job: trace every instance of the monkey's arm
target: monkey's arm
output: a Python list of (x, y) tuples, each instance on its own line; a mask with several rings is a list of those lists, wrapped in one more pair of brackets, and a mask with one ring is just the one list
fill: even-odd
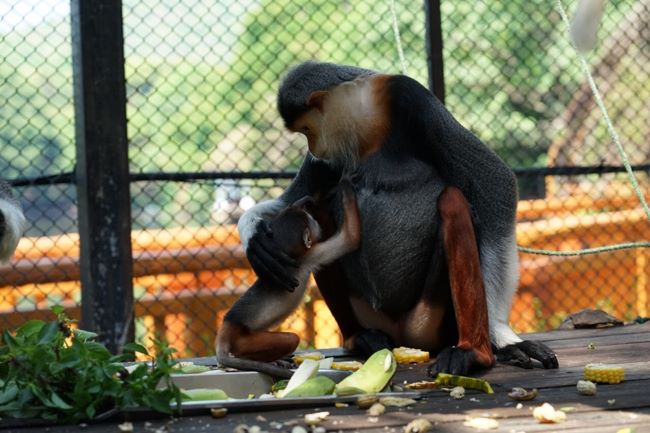
[(277, 287), (282, 287), (288, 290), (295, 288), (299, 283), (292, 275), (299, 264), (282, 252), (273, 239), (273, 234), (264, 220), (274, 215), (280, 210), (306, 195), (313, 195), (319, 191), (324, 191), (330, 186), (326, 183), (334, 179), (338, 179), (340, 175), (332, 174), (332, 170), (322, 161), (317, 160), (308, 153), (297, 175), (281, 196), (276, 199), (260, 203), (249, 210), (241, 217), (238, 223), (238, 231), (248, 259), (255, 273), (262, 279)]
[(346, 254), (358, 248), (361, 235), (360, 221), (359, 212), (353, 187), (349, 179), (344, 177), (340, 183), (341, 188), (344, 214), (342, 225), (336, 233), (328, 239), (322, 242), (317, 243), (307, 254), (304, 260), (308, 266), (316, 268), (329, 264)]
[(14, 197), (8, 184), (0, 178), (0, 262), (8, 260), (12, 255), (17, 245), (19, 240), (22, 235), (25, 224), (25, 219), (19, 203)]

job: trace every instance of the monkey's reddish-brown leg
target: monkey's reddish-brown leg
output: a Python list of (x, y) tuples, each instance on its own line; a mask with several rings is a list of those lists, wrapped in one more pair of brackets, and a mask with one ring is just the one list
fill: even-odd
[(230, 341), (230, 351), (234, 356), (257, 361), (269, 362), (274, 361), (290, 354), (295, 350), (299, 343), (299, 337), (295, 334), (287, 332), (278, 332), (262, 331), (250, 333), (235, 325), (231, 325), (228, 330), (224, 329), (227, 337)]
[(454, 187), (447, 187), (442, 193), (439, 199), (438, 207), (442, 221), (442, 230), (446, 255), (448, 264), (451, 292), (459, 334), (459, 340), (456, 347), (473, 352), (476, 356), (476, 360), (481, 366), (488, 367), (495, 364), (490, 342), (487, 303), (485, 291), (480, 265), (479, 253), (474, 228), (471, 217), (469, 204), (460, 190)]

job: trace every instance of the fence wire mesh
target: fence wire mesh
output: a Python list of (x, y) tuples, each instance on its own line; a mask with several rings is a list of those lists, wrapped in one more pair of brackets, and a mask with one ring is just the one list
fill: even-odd
[[(209, 355), (219, 322), (232, 302), (253, 282), (234, 225), (241, 214), (256, 202), (279, 195), (302, 160), (307, 143), (286, 131), (274, 106), (280, 76), (292, 65), (309, 58), (352, 64), (389, 73), (400, 73), (389, 2), (334, 0), (166, 0), (155, 2), (123, 0), (130, 169), (133, 174), (157, 174), (157, 179), (135, 181), (131, 183), (136, 329), (137, 338), (164, 337), (184, 355)], [(621, 165), (565, 33), (561, 18), (549, 2), (441, 1), (446, 104), (454, 114), (518, 171), (520, 187), (518, 244), (555, 250), (574, 249), (650, 239), (650, 226), (623, 173), (601, 170)], [(75, 150), (69, 1), (65, 0), (11, 0), (0, 3), (0, 176), (13, 182), (30, 224), (13, 261), (0, 268), (0, 328), (13, 327), (30, 318), (42, 317), (52, 305), (62, 304), (78, 319), (80, 301), (77, 224), (74, 181)], [(518, 332), (555, 328), (565, 315), (585, 307), (600, 308), (627, 320), (648, 315), (650, 250), (636, 249), (583, 257), (552, 258), (521, 254), (521, 282), (510, 320)], [(650, 130), (650, 0), (608, 1), (597, 48), (588, 57), (595, 77), (645, 194), (649, 198)], [(396, 13), (409, 74), (423, 83), (428, 82), (424, 6), (397, 0)], [(299, 333), (304, 346), (335, 346), (341, 343), (336, 326), (315, 289), (302, 306), (282, 327)], [(584, 166), (593, 168), (589, 174), (571, 174)], [(259, 179), (252, 172), (277, 173)], [(544, 174), (545, 166), (564, 170)], [(570, 11), (576, 2), (565, 2)]]

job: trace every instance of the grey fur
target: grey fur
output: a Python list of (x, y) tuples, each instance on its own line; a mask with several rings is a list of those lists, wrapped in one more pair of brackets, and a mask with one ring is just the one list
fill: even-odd
[(24, 230), (25, 220), (20, 203), (16, 200), (8, 183), (0, 178), (0, 262), (8, 260), (12, 255)]
[(350, 81), (360, 76), (371, 75), (376, 72), (352, 66), (341, 66), (336, 64), (307, 61), (289, 70), (283, 79), (279, 90), (277, 103), (278, 109), (286, 124), (290, 125), (297, 117), (305, 111), (307, 101), (313, 90), (327, 90), (345, 81)]

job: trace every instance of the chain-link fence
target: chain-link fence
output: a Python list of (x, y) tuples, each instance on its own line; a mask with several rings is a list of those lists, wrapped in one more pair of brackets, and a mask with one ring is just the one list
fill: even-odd
[[(164, 337), (184, 355), (208, 355), (222, 314), (255, 278), (247, 267), (234, 225), (243, 211), (261, 200), (279, 195), (301, 162), (307, 145), (302, 138), (286, 131), (274, 105), (280, 76), (293, 64), (312, 58), (400, 73), (389, 2), (304, 0), (167, 0), (155, 2), (123, 0), (128, 130), (131, 183), (136, 333), (139, 338)], [(577, 249), (650, 238), (650, 225), (632, 192), (616, 152), (552, 2), (444, 1), (440, 4), (446, 103), (452, 112), (517, 170), (520, 186), (518, 240), (521, 245), (549, 249)], [(69, 0), (11, 0), (0, 3), (0, 175), (13, 183), (30, 224), (11, 265), (0, 268), (0, 328), (13, 327), (29, 318), (43, 317), (54, 303), (64, 305), (73, 317), (80, 317), (79, 253), (74, 176), (75, 145)], [(587, 307), (598, 307), (626, 319), (648, 315), (650, 250), (633, 249), (591, 256), (552, 258), (521, 254), (521, 284), (513, 306), (512, 325), (521, 332), (556, 327), (563, 315)], [(650, 133), (650, 0), (613, 0), (608, 3), (597, 49), (588, 55), (597, 82), (644, 191), (649, 195)], [(396, 11), (408, 74), (424, 83), (428, 82), (424, 6), (397, 0)], [(283, 327), (300, 333), (304, 345), (339, 346), (339, 333), (316, 289)], [(572, 11), (576, 2), (565, 2)]]

